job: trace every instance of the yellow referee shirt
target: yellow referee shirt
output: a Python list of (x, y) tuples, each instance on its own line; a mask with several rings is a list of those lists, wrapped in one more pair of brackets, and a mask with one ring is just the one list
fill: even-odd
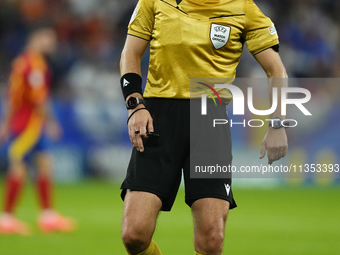
[[(128, 34), (150, 41), (150, 57), (148, 78), (144, 94), (145, 98), (155, 97), (185, 99), (190, 99), (190, 78), (217, 78), (230, 79), (235, 77), (236, 71), (242, 52), (244, 41), (250, 52), (254, 55), (279, 43), (275, 27), (271, 20), (262, 13), (252, 0), (139, 0), (129, 25)], [(232, 96), (225, 90), (220, 96), (230, 100)]]

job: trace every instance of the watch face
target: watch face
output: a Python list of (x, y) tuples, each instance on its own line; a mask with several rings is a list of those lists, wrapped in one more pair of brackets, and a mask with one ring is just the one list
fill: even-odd
[(137, 102), (136, 98), (132, 97), (130, 97), (127, 102), (127, 104), (129, 108), (133, 108), (137, 106)]
[(273, 127), (274, 129), (278, 129), (281, 128), (282, 124), (281, 126), (281, 119), (279, 118), (274, 118), (273, 121)]

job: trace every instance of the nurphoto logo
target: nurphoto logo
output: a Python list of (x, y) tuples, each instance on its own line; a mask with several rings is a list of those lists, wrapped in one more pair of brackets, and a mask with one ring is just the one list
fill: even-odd
[[(217, 106), (216, 97), (219, 101), (222, 106), (222, 101), (216, 89), (228, 89), (233, 96), (233, 115), (245, 115), (245, 97), (241, 89), (235, 85), (225, 84), (217, 84), (213, 87), (204, 83), (198, 82), (206, 88), (198, 87), (196, 88), (203, 90), (205, 93), (201, 95), (201, 115), (207, 115), (207, 96), (209, 95)], [(281, 115), (286, 116), (287, 114), (287, 105), (294, 105), (306, 116), (313, 116), (304, 105), (311, 100), (311, 94), (309, 90), (303, 88), (291, 87), (281, 88)], [(262, 110), (255, 109), (253, 102), (253, 88), (248, 86), (247, 91), (248, 96), (247, 99), (247, 104), (249, 111), (255, 115), (262, 116), (270, 115), (275, 112), (278, 106), (278, 88), (273, 87), (272, 94), (272, 104), (270, 109)], [(231, 127), (236, 124), (240, 125), (241, 124), (246, 128), (246, 120), (236, 123), (231, 120), (221, 119), (214, 119), (213, 126), (228, 124), (230, 121)], [(260, 127), (264, 126), (264, 121), (260, 119), (252, 119), (248, 121), (248, 127)], [(296, 127), (299, 123), (293, 119), (286, 119), (281, 121), (282, 126), (287, 127)], [(303, 94), (304, 98), (288, 98), (288, 94)], [(266, 121), (273, 122), (278, 120), (267, 119)], [(254, 124), (258, 122), (258, 126)]]

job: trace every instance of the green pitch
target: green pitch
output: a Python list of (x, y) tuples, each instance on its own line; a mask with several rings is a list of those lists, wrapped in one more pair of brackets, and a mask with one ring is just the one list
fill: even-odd
[[(340, 254), (339, 238), (340, 234), (340, 188), (317, 188), (313, 187), (300, 189), (286, 187), (278, 189), (264, 190), (254, 189), (244, 190), (236, 188), (234, 191), (239, 207), (230, 213), (227, 225), (225, 250), (224, 254), (241, 255), (245, 254), (266, 255), (283, 255)], [(119, 197), (119, 186), (107, 183), (93, 182), (83, 182), (77, 185), (67, 186), (57, 186), (55, 201), (59, 211), (78, 220), (79, 228), (75, 233), (42, 235), (35, 226), (35, 221), (38, 210), (34, 191), (32, 186), (26, 187), (25, 192), (17, 212), (19, 218), (31, 224), (35, 230), (34, 235), (29, 237), (13, 236), (0, 236), (0, 255), (124, 255), (125, 251), (120, 239), (120, 224), (122, 212), (122, 203)], [(180, 190), (177, 201), (171, 213), (161, 213), (154, 239), (158, 244), (164, 255), (188, 255), (193, 254), (192, 234), (192, 223), (190, 211), (184, 202), (184, 191)], [(1, 185), (1, 202), (3, 188)]]

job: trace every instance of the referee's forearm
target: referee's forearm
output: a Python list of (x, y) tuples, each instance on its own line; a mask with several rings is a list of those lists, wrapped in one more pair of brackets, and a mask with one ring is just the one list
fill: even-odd
[(269, 96), (271, 106), (273, 103), (273, 88), (277, 88), (277, 107), (275, 111), (270, 115), (270, 119), (277, 117), (282, 118), (280, 119), (285, 119), (285, 116), (282, 115), (281, 106), (281, 92), (282, 88), (287, 87), (288, 87), (288, 76), (284, 67), (280, 68), (278, 68), (273, 70), (270, 74), (266, 75), (268, 76), (269, 88)]
[(121, 56), (120, 64), (120, 68), (121, 76), (128, 73), (135, 73), (141, 75), (141, 60), (142, 56), (139, 56), (130, 51), (124, 49)]

